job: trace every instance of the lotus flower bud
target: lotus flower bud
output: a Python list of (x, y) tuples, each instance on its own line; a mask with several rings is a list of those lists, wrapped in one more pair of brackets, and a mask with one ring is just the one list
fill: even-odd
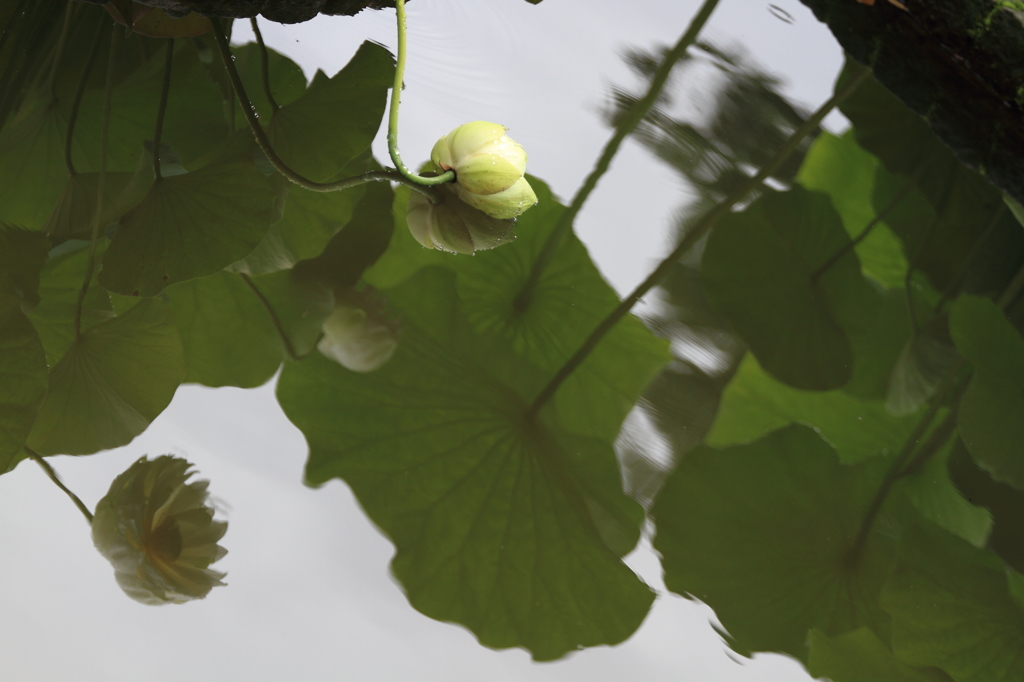
[(214, 509), (208, 505), (207, 481), (188, 481), (192, 474), (190, 462), (165, 454), (153, 460), (141, 458), (114, 480), (106, 496), (98, 503), (92, 524), (92, 537), (97, 550), (114, 565), (116, 582), (128, 596), (144, 604), (182, 603), (205, 597), (214, 586), (221, 586), (225, 574), (208, 568), (228, 552), (217, 543), (227, 530), (227, 522), (213, 521)]
[(507, 219), (516, 217), (537, 203), (537, 197), (524, 177), (527, 156), (523, 148), (505, 135), (506, 127), (493, 123), (477, 121), (456, 128), (437, 142), (431, 153), (431, 159), (438, 172), (454, 170), (456, 178), (452, 189), (464, 202), (494, 218)]
[(414, 191), (410, 194), (406, 219), (411, 233), (418, 242), (427, 248), (434, 248), (455, 253), (472, 254), (476, 251), (490, 249), (513, 240), (515, 219), (496, 219), (462, 201), (447, 184), (438, 187), (439, 203), (434, 204), (421, 193)]
[(350, 289), (336, 294), (333, 312), (323, 323), (324, 335), (318, 343), (317, 348), (323, 355), (356, 372), (368, 372), (378, 369), (390, 359), (398, 345), (398, 323), (388, 315), (385, 303), (371, 287), (361, 291)]

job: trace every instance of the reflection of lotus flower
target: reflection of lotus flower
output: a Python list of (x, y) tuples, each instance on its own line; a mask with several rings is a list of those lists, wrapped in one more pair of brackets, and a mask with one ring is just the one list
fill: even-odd
[(410, 194), (406, 219), (411, 233), (422, 246), (456, 253), (471, 254), (479, 250), (491, 249), (514, 239), (514, 220), (494, 218), (468, 205), (448, 189), (451, 185), (442, 185), (437, 192), (441, 202), (433, 204), (421, 193), (414, 191)]
[(438, 172), (454, 170), (456, 177), (452, 189), (464, 202), (494, 218), (507, 219), (516, 217), (537, 203), (536, 195), (524, 177), (527, 156), (523, 148), (505, 135), (506, 127), (493, 123), (477, 121), (456, 128), (437, 142), (431, 153), (431, 158)]
[(316, 346), (321, 353), (350, 370), (358, 372), (369, 372), (377, 369), (390, 359), (398, 345), (398, 331), (396, 322), (389, 317), (384, 301), (378, 297), (372, 287), (362, 291), (352, 289), (336, 293), (334, 310), (323, 324), (324, 335)]
[(207, 505), (207, 481), (187, 482), (193, 473), (187, 461), (165, 454), (151, 461), (142, 457), (114, 480), (106, 496), (98, 503), (92, 525), (93, 541), (99, 552), (113, 564), (117, 583), (132, 599), (150, 605), (184, 602), (205, 597), (213, 587), (223, 585), (224, 574), (207, 567), (227, 554), (216, 542), (226, 533), (227, 522), (213, 521), (213, 508)]

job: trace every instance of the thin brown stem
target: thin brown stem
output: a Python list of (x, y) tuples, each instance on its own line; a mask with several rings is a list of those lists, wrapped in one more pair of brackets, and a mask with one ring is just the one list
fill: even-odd
[(92, 279), (95, 266), (96, 247), (99, 236), (107, 169), (107, 155), (112, 95), (117, 62), (117, 51), (119, 40), (119, 32), (116, 28), (116, 24), (112, 24), (102, 116), (99, 172), (97, 183), (97, 195), (96, 206), (93, 222), (86, 271), (76, 304), (74, 319), (74, 330), (76, 343), (81, 337), (81, 322), (84, 300)]
[(171, 80), (171, 72), (173, 59), (174, 43), (174, 38), (167, 38), (164, 73), (154, 134), (153, 148), (153, 163), (155, 180), (158, 181), (162, 179), (161, 165), (160, 160), (162, 131)]
[(574, 197), (571, 203), (561, 215), (533, 264), (525, 282), (513, 302), (513, 309), (520, 312), (525, 311), (528, 306), (539, 280), (562, 240), (571, 229), (576, 216), (610, 166), (612, 160), (626, 137), (634, 131), (660, 96), (675, 65), (693, 44), (717, 5), (719, 0), (705, 0), (703, 5), (675, 46), (667, 52), (651, 79), (647, 94), (633, 105), (619, 123), (594, 167)]
[(31, 459), (37, 463), (54, 483), (68, 496), (91, 525), (93, 519), (93, 515), (79, 497), (63, 484), (56, 472), (48, 462), (33, 450), (26, 446), (23, 448)]
[(86, 87), (89, 75), (94, 64), (104, 34), (105, 22), (100, 21), (88, 56), (74, 94), (69, 114), (65, 138), (64, 153), (65, 166), (70, 176), (77, 175), (72, 158), (72, 147), (74, 131), (81, 103)]
[(229, 44), (223, 29), (215, 18), (211, 22), (221, 58), (226, 70), (234, 92), (240, 104), (244, 115), (258, 145), (275, 169), (290, 181), (306, 189), (318, 192), (330, 192), (343, 190), (370, 182), (386, 180), (404, 184), (424, 194), (434, 203), (439, 203), (440, 199), (436, 189), (414, 183), (391, 169), (371, 172), (329, 183), (319, 183), (306, 178), (286, 165), (274, 151), (253, 107), (247, 95), (234, 63)]
[(271, 86), (269, 70), (269, 55), (260, 30), (258, 25), (257, 18), (254, 16), (250, 18), (251, 27), (255, 36), (260, 50), (261, 60), (261, 69), (263, 85), (266, 97), (271, 107), (273, 112), (277, 112), (280, 108), (273, 95)]
[(526, 418), (535, 418), (541, 408), (553, 396), (560, 386), (585, 359), (610, 329), (628, 313), (630, 309), (674, 267), (681, 256), (690, 250), (700, 239), (704, 237), (717, 221), (776, 171), (798, 147), (804, 137), (817, 128), (825, 116), (856, 89), (871, 72), (867, 67), (861, 67), (860, 71), (845, 81), (829, 100), (825, 103), (795, 131), (769, 162), (740, 188), (701, 217), (683, 238), (677, 246), (637, 288), (632, 292), (603, 320), (599, 323), (577, 350), (565, 363), (536, 397), (526, 411)]

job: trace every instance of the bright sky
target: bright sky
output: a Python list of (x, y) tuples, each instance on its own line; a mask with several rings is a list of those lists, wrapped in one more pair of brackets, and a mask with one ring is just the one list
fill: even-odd
[[(664, 592), (656, 557), (645, 547), (631, 555), (631, 566), (662, 593), (640, 631), (620, 647), (587, 650), (558, 663), (536, 665), (523, 650), (497, 652), (481, 647), (467, 630), (430, 620), (412, 609), (387, 571), (393, 547), (366, 519), (344, 484), (336, 480), (316, 491), (301, 484), (306, 446), (301, 434), (282, 416), (270, 385), (251, 391), (184, 386), (154, 425), (128, 447), (91, 457), (51, 459), (66, 482), (92, 508), (115, 477), (142, 454), (175, 453), (192, 461), (225, 507), (230, 526), (223, 543), (231, 553), (216, 566), (228, 572), (229, 587), (215, 589), (207, 600), (182, 606), (143, 607), (124, 596), (114, 582), (112, 569), (92, 546), (87, 526), (70, 502), (30, 461), (0, 479), (0, 679), (90, 682), (208, 680), (349, 680), (484, 681), (713, 680), (717, 682), (794, 682), (810, 679), (794, 661), (765, 655), (739, 665), (709, 624), (710, 609)], [(570, 199), (610, 135), (597, 113), (611, 84), (635, 85), (619, 55), (627, 48), (676, 42), (700, 3), (695, 0), (546, 0), (536, 7), (522, 0), (413, 0), (410, 5), (410, 55), (401, 118), (401, 148), (411, 166), (426, 158), (436, 139), (464, 121), (483, 119), (503, 123), (530, 154), (529, 171), (549, 182), (560, 197)], [(627, 142), (575, 226), (608, 280), (622, 293), (643, 279), (664, 251), (672, 213), (685, 197), (685, 188), (639, 147)], [(723, 0), (703, 36), (726, 47), (742, 47), (762, 66), (786, 80), (785, 94), (812, 109), (828, 97), (843, 55), (829, 33), (797, 0)], [(262, 25), (267, 43), (298, 61), (310, 77), (317, 67), (333, 75), (367, 38), (395, 46), (393, 10), (346, 18), (323, 18), (296, 26)], [(234, 39), (243, 42), (252, 36), (240, 21)], [(375, 146), (378, 158), (387, 158), (382, 132)], [(778, 19), (772, 5), (791, 15), (793, 24)]]

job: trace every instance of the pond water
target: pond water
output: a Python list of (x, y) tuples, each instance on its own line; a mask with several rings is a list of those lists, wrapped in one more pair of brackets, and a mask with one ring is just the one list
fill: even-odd
[[(386, 570), (393, 549), (366, 518), (345, 486), (336, 480), (316, 491), (300, 484), (307, 444), (279, 410), (270, 385), (249, 391), (183, 386), (165, 413), (131, 445), (95, 458), (55, 458), (54, 465), (89, 506), (102, 496), (113, 477), (142, 454), (176, 453), (196, 462), (232, 524), (225, 541), (231, 552), (222, 563), (231, 587), (184, 608), (147, 609), (122, 597), (75, 512), (37, 469), (27, 463), (0, 479), (0, 571), (6, 587), (0, 591), (0, 675), (3, 679), (148, 680), (466, 680), (714, 680), (718, 682), (796, 682), (810, 679), (798, 663), (772, 654), (739, 661), (709, 624), (710, 609), (666, 592), (657, 558), (645, 540), (627, 561), (660, 595), (642, 628), (621, 646), (582, 651), (554, 664), (534, 664), (523, 650), (492, 652), (459, 627), (432, 621), (412, 610)], [(611, 134), (604, 116), (613, 86), (635, 92), (641, 85), (622, 57), (627, 49), (651, 50), (676, 41), (700, 4), (692, 0), (654, 0), (634, 4), (604, 0), (546, 0), (535, 6), (519, 0), (416, 0), (409, 6), (410, 50), (400, 127), (401, 149), (411, 165), (425, 159), (438, 136), (471, 119), (502, 122), (530, 154), (529, 172), (546, 181), (564, 202), (572, 198)], [(643, 280), (672, 244), (677, 213), (697, 192), (642, 145), (628, 140), (574, 226), (604, 276), (621, 295)], [(842, 62), (841, 51), (827, 30), (796, 0), (724, 1), (702, 37), (780, 79), (779, 92), (807, 111), (828, 98)], [(394, 12), (383, 11), (352, 18), (325, 17), (297, 26), (261, 24), (267, 44), (298, 61), (309, 78), (319, 69), (333, 75), (366, 39), (394, 46)], [(664, 111), (696, 121), (722, 74), (709, 59), (669, 86), (675, 97)], [(657, 453), (660, 442), (637, 418), (632, 433)], [(634, 312), (653, 316), (663, 303), (651, 293)], [(232, 40), (249, 41), (249, 27), (238, 21)], [(378, 160), (387, 158), (383, 130), (373, 147)], [(845, 120), (834, 114), (826, 126), (840, 131)]]

